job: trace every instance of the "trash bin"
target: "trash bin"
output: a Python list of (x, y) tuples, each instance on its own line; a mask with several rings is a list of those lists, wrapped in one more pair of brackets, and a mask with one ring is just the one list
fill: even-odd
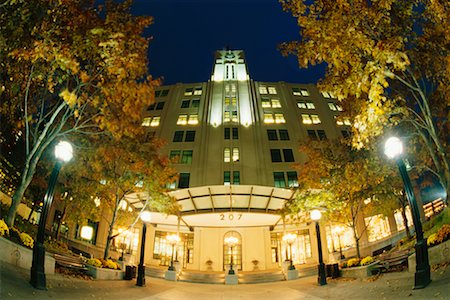
[(335, 278), (339, 277), (339, 266), (336, 262), (335, 264), (330, 264), (326, 265), (326, 271), (327, 277), (330, 277)]
[(136, 278), (136, 267), (134, 266), (127, 265), (125, 268), (125, 280), (130, 280), (134, 278)]

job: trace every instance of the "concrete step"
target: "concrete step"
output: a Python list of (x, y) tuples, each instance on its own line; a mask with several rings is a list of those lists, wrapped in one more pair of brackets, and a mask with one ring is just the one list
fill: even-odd
[(199, 283), (220, 284), (224, 284), (225, 280), (225, 274), (222, 272), (203, 272), (183, 270), (179, 275), (178, 280), (181, 281)]
[(270, 282), (281, 281), (285, 280), (284, 274), (283, 274), (281, 270), (273, 270), (275, 271), (270, 271), (252, 272), (250, 273), (242, 272), (238, 274), (239, 282), (241, 284), (248, 284), (261, 283)]
[(145, 269), (145, 275), (150, 277), (159, 278), (164, 278), (165, 272), (167, 271), (167, 267), (148, 266), (146, 266)]
[(296, 270), (297, 269), (299, 273), (299, 277), (304, 277), (313, 276), (318, 274), (318, 266), (316, 265), (302, 265), (300, 266), (296, 266)]

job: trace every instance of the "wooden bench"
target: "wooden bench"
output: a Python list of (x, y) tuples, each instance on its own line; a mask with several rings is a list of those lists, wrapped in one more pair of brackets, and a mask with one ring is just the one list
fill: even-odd
[(86, 265), (83, 260), (82, 258), (76, 256), (68, 255), (54, 254), (55, 261), (58, 266), (69, 269), (75, 271), (79, 271), (83, 272), (87, 271)]
[(379, 271), (382, 272), (397, 271), (402, 269), (408, 265), (408, 258), (410, 254), (410, 252), (407, 248), (406, 250), (396, 251), (388, 253), (382, 254), (376, 259), (379, 260)]

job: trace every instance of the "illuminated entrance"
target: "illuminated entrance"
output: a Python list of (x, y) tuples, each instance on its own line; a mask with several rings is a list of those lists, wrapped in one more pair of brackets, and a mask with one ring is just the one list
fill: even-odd
[[(223, 241), (223, 254), (224, 252), (223, 259), (223, 270), (225, 270), (230, 266), (231, 262), (231, 256), (233, 256), (233, 268), (237, 269), (238, 270), (242, 270), (242, 240), (241, 236), (238, 232), (234, 231), (230, 231), (225, 234)], [(232, 253), (230, 248), (225, 242), (228, 237), (233, 237), (237, 238), (237, 243), (232, 248)]]

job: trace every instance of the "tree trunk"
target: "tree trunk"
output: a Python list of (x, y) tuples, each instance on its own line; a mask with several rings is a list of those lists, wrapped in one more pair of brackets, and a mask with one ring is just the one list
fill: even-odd
[(108, 233), (106, 244), (104, 252), (104, 257), (103, 257), (105, 260), (108, 259), (109, 254), (109, 250), (111, 243), (113, 233), (113, 229), (117, 218), (117, 212), (119, 208), (118, 203), (117, 201), (113, 212), (113, 217), (110, 223)]
[(402, 217), (403, 219), (403, 223), (405, 227), (405, 230), (407, 238), (409, 241), (411, 238), (411, 234), (409, 230), (407, 217), (406, 216), (405, 207), (403, 206), (401, 210)]

